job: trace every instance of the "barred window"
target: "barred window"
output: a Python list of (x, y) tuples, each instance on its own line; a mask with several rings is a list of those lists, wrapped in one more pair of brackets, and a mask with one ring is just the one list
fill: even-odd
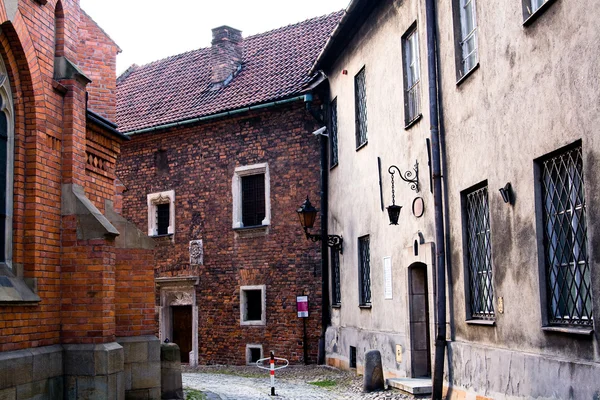
[(338, 163), (338, 132), (337, 109), (337, 98), (330, 103), (330, 126), (329, 130), (330, 150), (330, 167), (335, 167)]
[(415, 23), (405, 34), (402, 39), (402, 43), (404, 63), (404, 79), (405, 101), (405, 123), (407, 127), (413, 123), (421, 114), (420, 105), (420, 91), (419, 87), (420, 79), (419, 50), (419, 42)]
[(488, 192), (487, 184), (483, 185), (465, 194), (466, 250), (467, 271), (469, 283), (469, 297), (470, 317), (476, 319), (494, 319), (494, 313), (493, 301), (494, 295), (492, 277), (491, 246)]
[(576, 146), (555, 153), (537, 162), (541, 169), (541, 189), (543, 213), (545, 274), (548, 315), (548, 322), (553, 325), (593, 326), (591, 283), (591, 274), (587, 248), (586, 208), (581, 144)]
[(548, 8), (555, 0), (522, 0), (522, 5), (524, 25), (528, 25), (534, 21), (539, 15), (544, 13), (544, 10)]
[(259, 174), (255, 175), (250, 175), (241, 177), (242, 189), (242, 222), (244, 227), (262, 225), (262, 222), (265, 217), (265, 174)]
[(355, 77), (355, 123), (356, 145), (357, 149), (367, 143), (367, 119), (366, 96), (366, 89), (365, 68), (363, 67)]
[(341, 305), (341, 287), (340, 266), (339, 249), (335, 248), (331, 248), (330, 251), (331, 262), (332, 280), (332, 305), (339, 306)]
[(371, 292), (370, 269), (370, 237), (368, 235), (358, 238), (359, 274), (360, 296), (359, 301), (361, 306), (370, 306), (371, 302)]
[(457, 39), (457, 56), (460, 54), (459, 60), (457, 60), (458, 73), (457, 74), (459, 80), (475, 67), (478, 62), (477, 28), (476, 17), (476, 5), (475, 0), (454, 0), (456, 21), (458, 26), (456, 27)]

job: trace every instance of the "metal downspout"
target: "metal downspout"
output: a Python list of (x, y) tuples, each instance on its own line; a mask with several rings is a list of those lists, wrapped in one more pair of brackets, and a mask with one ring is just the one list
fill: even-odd
[(436, 20), (437, 21), (435, 0), (426, 0), (427, 57), (428, 61), (428, 80), (430, 127), (432, 154), (432, 169), (434, 188), (435, 245), (436, 257), (436, 327), (433, 386), (432, 400), (441, 400), (443, 391), (444, 368), (446, 339), (446, 282), (445, 243), (443, 209), (440, 136), (439, 119), (438, 77), (436, 48), (437, 44), (436, 29), (437, 31)]

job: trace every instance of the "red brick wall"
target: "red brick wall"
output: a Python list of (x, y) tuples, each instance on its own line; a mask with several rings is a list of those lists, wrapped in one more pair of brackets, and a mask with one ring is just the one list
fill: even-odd
[(153, 251), (141, 249), (116, 249), (116, 335), (119, 337), (145, 335), (152, 335), (156, 333), (158, 324), (155, 316), (154, 279), (153, 268), (155, 261)]
[[(0, 303), (0, 352), (63, 343), (93, 343), (113, 340), (116, 332), (115, 275), (120, 266), (113, 240), (81, 241), (76, 238), (75, 216), (61, 216), (61, 183), (76, 183), (83, 186), (89, 198), (100, 210), (104, 210), (106, 199), (115, 199), (114, 164), (119, 151), (119, 142), (90, 126), (86, 127), (85, 86), (75, 80), (58, 82), (53, 81), (55, 46), (55, 13), (56, 1), (50, 0), (45, 6), (33, 1), (21, 1), (13, 22), (6, 21), (4, 4), (0, 4), (0, 54), (6, 66), (13, 93), (15, 134), (13, 233), (13, 270), (37, 281), (37, 287), (41, 302), (35, 305), (9, 306)], [(64, 55), (77, 64), (93, 52), (84, 48), (103, 40), (85, 15), (80, 17), (79, 0), (62, 0), (64, 19)], [(97, 93), (102, 92), (107, 106), (106, 115), (110, 116), (110, 106), (114, 116), (114, 92), (115, 70), (95, 73), (96, 63), (85, 64), (90, 75), (96, 77)], [(132, 304), (146, 301), (146, 309), (153, 309), (153, 299), (143, 299), (131, 291)], [(121, 287), (138, 285), (137, 278), (132, 276), (130, 285), (127, 272), (121, 274)], [(88, 162), (91, 153), (109, 162), (100, 168)], [(137, 325), (148, 325), (144, 332), (155, 329), (156, 323), (145, 320)], [(147, 268), (151, 263), (147, 254), (142, 257)], [(122, 302), (125, 298), (123, 291), (119, 297)], [(146, 274), (152, 276), (151, 269)]]
[(81, 68), (92, 81), (88, 86), (88, 107), (95, 112), (112, 121), (115, 121), (116, 93), (116, 58), (119, 48), (93, 20), (87, 14), (82, 13), (79, 28), (80, 44), (78, 50), (78, 64)]
[[(302, 321), (296, 315), (296, 295), (308, 294), (312, 313), (307, 325), (310, 361), (316, 362), (318, 337), (320, 333), (320, 245), (306, 240), (298, 221), (296, 210), (308, 194), (314, 204), (319, 204), (319, 141), (311, 134), (317, 127), (300, 102), (286, 106), (202, 125), (134, 136), (131, 141), (124, 143), (117, 167), (117, 175), (127, 189), (123, 199), (124, 216), (134, 222), (143, 231), (147, 230), (147, 194), (174, 189), (176, 201), (174, 244), (169, 238), (156, 239), (157, 268), (155, 276), (199, 275), (200, 281), (197, 291), (199, 311), (199, 363), (244, 364), (246, 344), (263, 344), (264, 351), (275, 350), (278, 355), (298, 364), (302, 357)], [(232, 229), (232, 179), (235, 167), (268, 162), (270, 171), (271, 199), (271, 224), (268, 235), (242, 238)], [(260, 285), (267, 285), (267, 327), (240, 327), (240, 285)], [(204, 265), (199, 267), (189, 265), (189, 240), (204, 239)], [(155, 153), (158, 149), (167, 151), (169, 171), (160, 174), (154, 167)]]

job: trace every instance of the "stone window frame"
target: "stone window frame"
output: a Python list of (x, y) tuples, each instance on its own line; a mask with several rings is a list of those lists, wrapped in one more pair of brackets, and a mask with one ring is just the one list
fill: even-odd
[[(266, 326), (266, 285), (245, 285), (240, 287), (240, 326)], [(261, 320), (247, 320), (245, 316), (247, 299), (244, 292), (252, 290), (261, 290)]]
[(232, 180), (232, 198), (233, 202), (232, 213), (232, 228), (235, 229), (245, 228), (242, 217), (242, 177), (253, 175), (264, 174), (265, 186), (265, 216), (260, 226), (265, 227), (271, 225), (271, 211), (270, 188), (270, 175), (268, 163), (259, 163), (257, 164), (236, 167), (234, 173)]
[(4, 63), (0, 58), (0, 111), (5, 114), (7, 121), (7, 147), (6, 170), (6, 188), (5, 211), (6, 217), (5, 221), (4, 242), (5, 250), (4, 257), (4, 261), (0, 263), (0, 268), (5, 268), (14, 273), (12, 260), (13, 254), (13, 217), (14, 169), (14, 109), (12, 93), (8, 76)]
[(174, 235), (175, 231), (175, 194), (174, 190), (170, 190), (166, 191), (153, 193), (147, 195), (148, 215), (148, 236), (154, 237), (158, 236), (157, 215), (157, 205), (162, 204), (170, 204), (169, 213), (169, 225), (167, 235)]
[[(552, 4), (558, 0), (522, 0), (523, 25), (526, 26), (530, 25), (532, 23), (552, 5)], [(536, 7), (534, 10), (534, 6)]]
[(260, 359), (264, 358), (264, 354), (263, 345), (261, 344), (246, 344), (246, 364), (249, 365), (256, 365), (254, 364), (256, 363), (251, 361), (251, 349), (260, 349), (260, 355), (259, 359)]

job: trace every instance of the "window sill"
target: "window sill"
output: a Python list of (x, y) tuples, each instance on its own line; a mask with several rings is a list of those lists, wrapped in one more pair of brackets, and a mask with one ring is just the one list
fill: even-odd
[(171, 237), (175, 235), (172, 233), (169, 234), (155, 235), (148, 236), (152, 238), (158, 238), (156, 239)]
[(479, 62), (477, 62), (474, 66), (459, 79), (457, 80), (456, 85), (459, 86), (478, 69), (479, 69)]
[(266, 325), (266, 323), (262, 321), (242, 321), (241, 323), (240, 321), (240, 326), (245, 327), (265, 327)]
[(339, 163), (340, 162), (336, 163), (330, 166), (330, 171), (336, 168), (337, 166), (338, 168)]
[[(527, 17), (526, 16), (524, 20), (522, 25), (526, 27), (530, 25), (544, 13), (556, 0), (548, 0), (543, 4), (535, 11)], [(527, 10), (525, 7), (525, 11)]]
[(494, 320), (473, 319), (469, 320), (466, 320), (466, 323), (469, 325), (490, 326), (495, 326), (495, 320)]
[(547, 327), (542, 327), (542, 331), (547, 332), (562, 333), (576, 335), (587, 336), (591, 336), (594, 332), (593, 328), (581, 328), (569, 327), (549, 326), (545, 326)]
[(255, 237), (264, 236), (268, 234), (270, 225), (259, 225), (257, 226), (251, 226), (245, 227), (233, 228), (234, 232), (241, 238), (248, 238)]
[(332, 304), (332, 308), (337, 309), (341, 309), (341, 304)]
[(410, 129), (413, 126), (419, 121), (420, 121), (422, 117), (422, 113), (419, 113), (418, 115), (411, 120), (407, 122), (406, 123), (404, 129), (406, 130)]
[(367, 304), (363, 305), (359, 305), (360, 310), (361, 309), (368, 310), (372, 309), (372, 305), (370, 304)]
[(37, 293), (37, 281), (34, 279), (25, 279), (14, 276), (13, 272), (6, 266), (3, 262), (0, 266), (0, 306), (13, 306), (17, 305), (32, 306), (37, 306), (41, 301), (41, 300)]
[(356, 150), (357, 152), (363, 148), (368, 144), (368, 141), (365, 141), (365, 142), (356, 147)]

